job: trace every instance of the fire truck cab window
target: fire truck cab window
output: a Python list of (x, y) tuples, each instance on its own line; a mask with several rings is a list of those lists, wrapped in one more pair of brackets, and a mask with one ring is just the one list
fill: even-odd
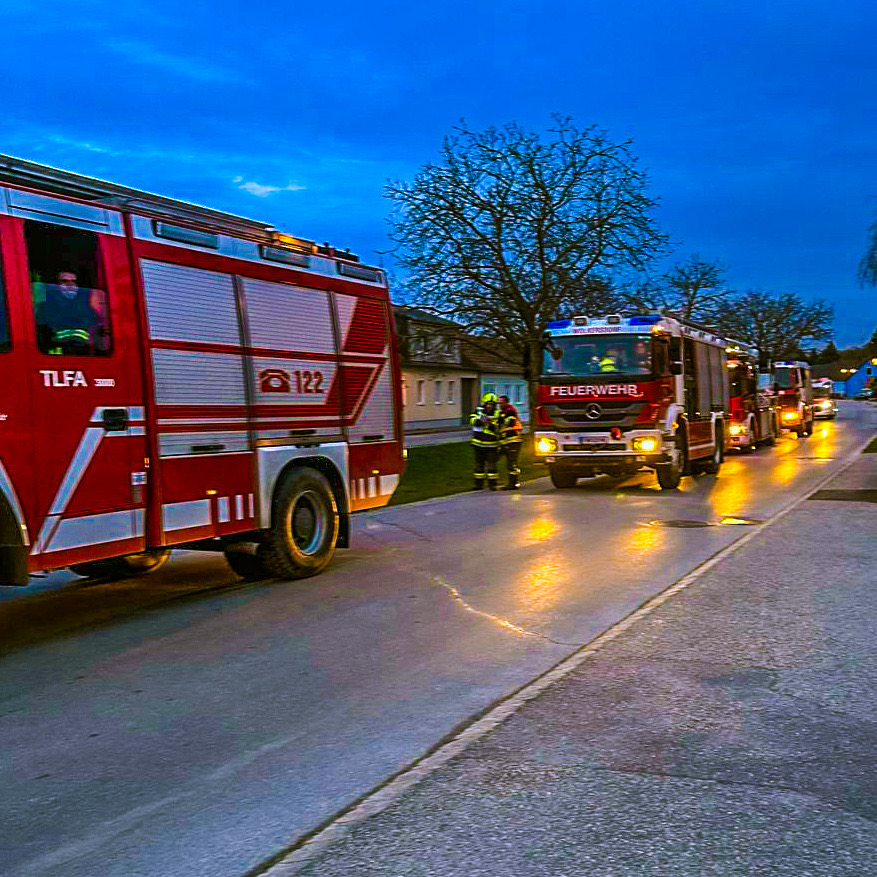
[(34, 302), (38, 348), (44, 353), (54, 355), (100, 356), (109, 354), (112, 346), (109, 318), (109, 306), (104, 283), (97, 235), (91, 232), (28, 220), (24, 225)]
[(560, 336), (551, 338), (549, 347), (544, 354), (543, 369), (545, 374), (581, 376), (635, 376), (651, 374), (651, 336), (599, 336)]

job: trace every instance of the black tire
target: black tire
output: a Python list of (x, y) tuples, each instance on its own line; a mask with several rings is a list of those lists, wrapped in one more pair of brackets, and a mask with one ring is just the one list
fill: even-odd
[(797, 427), (793, 430), (799, 440), (806, 436), (804, 425)]
[(556, 488), (561, 489), (575, 488), (577, 481), (577, 476), (571, 473), (557, 470), (553, 468), (548, 471), (552, 485)]
[(755, 424), (754, 420), (750, 419), (748, 427), (749, 429), (750, 439), (747, 445), (741, 448), (743, 453), (750, 454), (756, 451), (758, 446), (758, 441), (756, 437)]
[(123, 579), (147, 574), (156, 570), (167, 562), (171, 554), (171, 548), (154, 548), (135, 554), (72, 565), (68, 568), (79, 576), (107, 579)]
[(811, 420), (805, 424), (805, 434), (808, 436), (812, 435), (814, 430), (814, 421), (811, 417)]
[(337, 503), (329, 482), (321, 473), (308, 467), (290, 469), (281, 479), (275, 490), (272, 506), (271, 526), (257, 554), (269, 576), (286, 579), (300, 579), (318, 574), (330, 563), (337, 542), (340, 522)]
[(724, 458), (723, 447), (719, 430), (714, 434), (714, 451), (712, 455), (708, 460), (701, 464), (701, 469), (705, 474), (714, 475), (718, 475)]
[(662, 490), (672, 490), (678, 488), (682, 476), (688, 472), (688, 465), (686, 444), (681, 433), (677, 432), (676, 437), (676, 447), (679, 453), (679, 457), (675, 463), (666, 463), (655, 466), (655, 470), (659, 484)]
[(231, 570), (242, 579), (248, 581), (254, 581), (272, 577), (266, 566), (261, 553), (251, 552), (230, 547), (224, 551), (225, 558)]

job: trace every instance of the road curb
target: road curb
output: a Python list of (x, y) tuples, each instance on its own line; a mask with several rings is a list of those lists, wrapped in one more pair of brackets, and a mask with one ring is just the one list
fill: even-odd
[(701, 577), (723, 560), (747, 544), (764, 530), (790, 513), (824, 485), (841, 474), (861, 457), (862, 451), (873, 440), (871, 436), (840, 462), (837, 468), (823, 477), (803, 495), (793, 500), (766, 520), (723, 548), (672, 584), (646, 601), (621, 620), (544, 673), (492, 707), (482, 716), (419, 759), (282, 852), (248, 872), (244, 877), (293, 877), (358, 824), (390, 807), (409, 789), (427, 777), (497, 727), (550, 686), (565, 677), (606, 645)]

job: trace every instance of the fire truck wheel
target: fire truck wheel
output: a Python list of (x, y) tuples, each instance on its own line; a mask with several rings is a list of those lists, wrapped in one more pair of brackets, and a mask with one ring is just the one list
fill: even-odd
[(274, 577), (290, 579), (304, 578), (321, 572), (332, 559), (339, 532), (339, 515), (336, 501), (328, 480), (315, 469), (304, 467), (291, 469), (281, 480), (275, 491), (272, 507), (272, 524), (259, 552), (268, 573)]
[(560, 489), (575, 488), (577, 481), (577, 476), (571, 473), (557, 470), (552, 468), (549, 472), (551, 482), (554, 487)]
[(798, 426), (793, 430), (795, 433), (798, 439), (805, 437), (806, 433), (804, 426)]
[(230, 548), (224, 551), (225, 559), (233, 572), (246, 581), (253, 581), (271, 577), (262, 558), (261, 554)]
[(814, 421), (812, 418), (805, 426), (805, 432), (807, 436), (812, 435), (814, 430)]
[(719, 472), (723, 459), (723, 448), (721, 440), (721, 433), (717, 431), (714, 437), (714, 450), (712, 455), (707, 461), (702, 464), (701, 469), (705, 474), (715, 475)]
[(675, 459), (669, 463), (657, 465), (655, 469), (660, 487), (664, 490), (672, 490), (678, 487), (682, 476), (687, 472), (688, 466), (686, 447), (684, 438), (681, 432), (676, 433), (676, 446)]
[(156, 548), (139, 553), (116, 558), (112, 558), (72, 565), (69, 569), (80, 576), (109, 579), (118, 579), (127, 578), (148, 573), (156, 570), (168, 561), (172, 549)]
[(754, 421), (750, 419), (748, 426), (750, 438), (748, 444), (742, 447), (742, 451), (747, 454), (751, 454), (757, 450), (758, 443), (756, 438)]

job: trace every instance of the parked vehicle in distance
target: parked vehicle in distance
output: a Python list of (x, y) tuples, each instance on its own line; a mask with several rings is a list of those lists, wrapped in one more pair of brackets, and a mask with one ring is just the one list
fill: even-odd
[(772, 390), (764, 391), (759, 385), (759, 350), (744, 342), (728, 341), (727, 348), (731, 419), (730, 424), (730, 445), (750, 454), (761, 444), (774, 445), (780, 430), (776, 395)]
[(729, 396), (725, 341), (707, 327), (655, 314), (636, 316), (577, 317), (550, 322), (544, 337), (544, 354), (538, 407), (534, 417), (536, 458), (547, 465), (552, 483), (557, 488), (573, 488), (578, 478), (604, 474), (623, 478), (646, 466), (655, 470), (662, 489), (676, 489), (682, 476), (701, 471), (716, 475), (722, 463), (728, 438)]
[(794, 361), (773, 362), (772, 371), (774, 388), (778, 395), (781, 428), (794, 432), (798, 438), (811, 435), (813, 431), (814, 418), (813, 393), (809, 363)]
[(875, 398), (874, 391), (865, 389), (861, 391), (853, 396), (853, 400), (871, 400)]
[(832, 397), (833, 391), (833, 381), (829, 378), (819, 378), (812, 381), (814, 400), (814, 418), (835, 419), (838, 413), (838, 409), (836, 403)]

